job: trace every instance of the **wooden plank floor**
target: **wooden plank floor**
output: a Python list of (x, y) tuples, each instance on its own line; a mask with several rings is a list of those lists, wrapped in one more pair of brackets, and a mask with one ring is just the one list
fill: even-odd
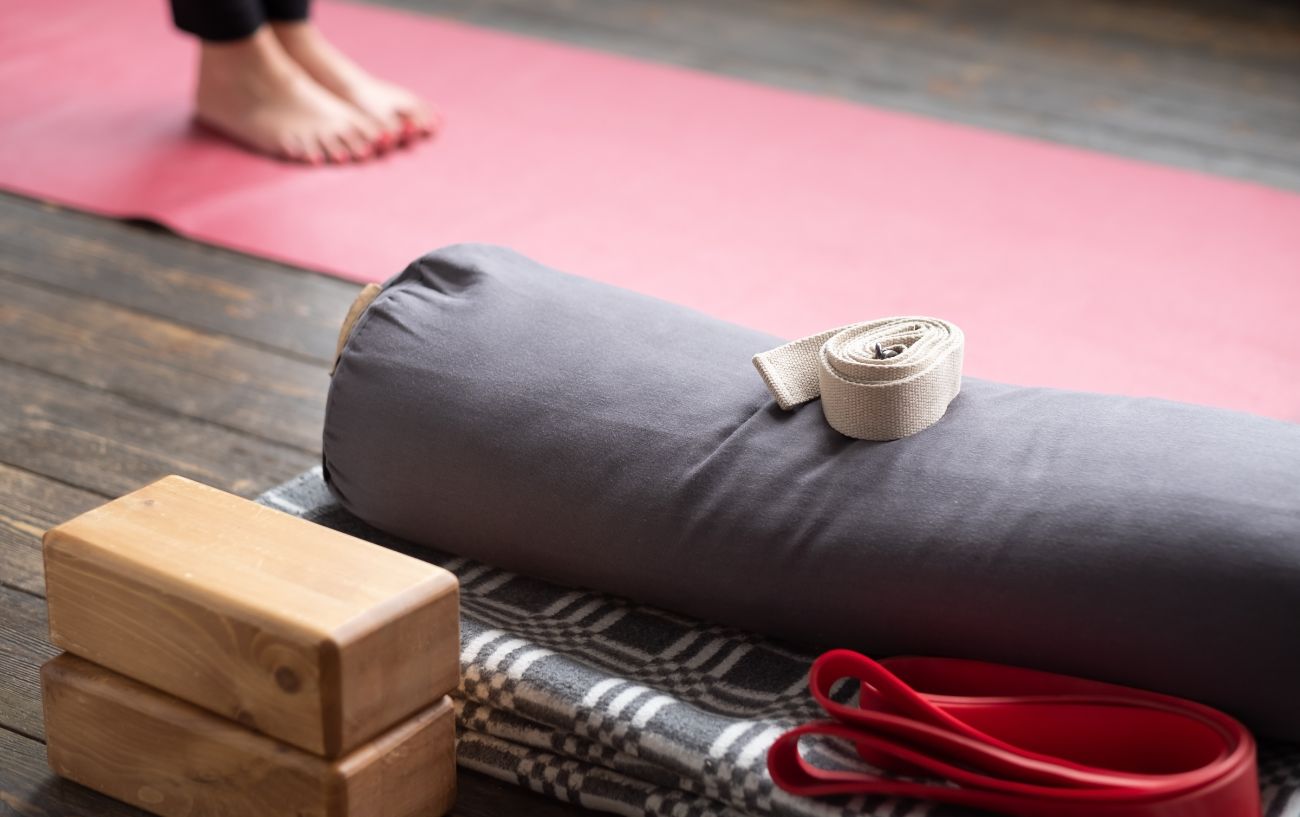
[[(53, 653), (47, 638), (39, 538), (45, 528), (167, 473), (180, 473), (249, 497), (317, 462), (328, 363), (339, 322), (358, 288), (350, 284), (180, 239), (151, 226), (111, 221), (0, 195), (0, 817), (139, 813), (49, 775), (44, 759), (36, 666)], [(607, 0), (432, 0), (417, 5), (470, 21), (1034, 136), (1300, 189), (1300, 8), (1290, 3), (1241, 3), (1228, 0), (1058, 0), (1040, 3), (1001, 0)], [(464, 772), (458, 815), (574, 813), (573, 809)]]
[[(0, 815), (122, 815), (142, 813), (51, 776), (45, 766), (37, 667), (55, 652), (47, 642), (39, 539), (45, 528), (168, 473), (179, 473), (248, 497), (316, 464), (329, 360), (339, 325), (357, 286), (190, 242), (153, 228), (59, 210), (14, 197), (0, 196)], [(463, 773), (458, 815), (573, 813), (568, 807), (472, 773)]]

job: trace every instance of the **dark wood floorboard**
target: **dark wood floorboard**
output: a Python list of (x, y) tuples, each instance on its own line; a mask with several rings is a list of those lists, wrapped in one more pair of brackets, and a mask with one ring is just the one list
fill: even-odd
[(172, 472), (242, 495), (252, 495), (313, 465), (318, 457), (293, 447), (256, 438), (76, 383), (30, 368), (0, 361), (0, 462), (103, 494), (117, 496)]
[(379, 0), (384, 4), (440, 14), (474, 23), (933, 117), (1300, 190), (1300, 4), (1279, 0), (733, 0)]
[[(39, 536), (46, 528), (167, 473), (182, 473), (247, 497), (316, 462), (327, 372), (340, 321), (358, 287), (234, 252), (197, 245), (149, 225), (115, 222), (0, 194), (0, 817), (116, 817), (141, 813), (50, 775), (45, 764), (37, 680), (37, 665), (48, 655)], [(492, 27), (1138, 158), (1300, 189), (1300, 4), (1208, 0), (657, 0), (384, 0)], [(477, 774), (461, 772), (460, 816), (573, 814), (576, 810)]]
[(195, 329), (78, 293), (50, 289), (0, 273), (0, 360), (31, 367), (79, 384), (278, 443), (286, 443), (310, 452), (318, 451), (329, 374), (320, 363), (266, 354), (265, 350), (235, 338)]
[(43, 570), (40, 541), (45, 530), (83, 512), (102, 504), (107, 499), (104, 495), (71, 486), (0, 462), (0, 585), (40, 596), (44, 595)]
[(48, 629), (44, 598), (0, 586), (0, 608), (6, 612), (0, 623), (0, 723), (6, 728), (32, 739), (41, 740), (44, 736), (40, 703), (39, 665), (58, 653), (48, 642)]
[(217, 248), (201, 245), (154, 227), (125, 223), (40, 205), (14, 196), (0, 196), (0, 274), (29, 280), (37, 285), (90, 297), (193, 329), (237, 338), (284, 355), (325, 363), (333, 356), (340, 321), (359, 288), (353, 284)]
[[(67, 817), (141, 815), (139, 811), (52, 776), (45, 764), (37, 673), (40, 662), (56, 652), (47, 642), (40, 537), (46, 528), (168, 473), (180, 473), (249, 497), (317, 462), (323, 403), (339, 323), (359, 288), (347, 283), (193, 243), (145, 225), (114, 222), (0, 194), (0, 817)], [(457, 816), (573, 814), (575, 809), (476, 773), (461, 771)]]

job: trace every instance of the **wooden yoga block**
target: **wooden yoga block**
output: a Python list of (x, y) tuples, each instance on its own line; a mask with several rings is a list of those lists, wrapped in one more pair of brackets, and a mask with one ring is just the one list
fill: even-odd
[(65, 653), (44, 664), (41, 674), (48, 758), (55, 773), (164, 817), (438, 817), (451, 809), (455, 796), (454, 711), (445, 697), (339, 759), (329, 760), (304, 752), (77, 657)]
[(177, 476), (168, 477), (49, 530), (43, 539), (51, 641), (63, 649), (310, 752), (332, 758), (341, 756), (453, 690), (458, 685), (458, 584), (453, 574), (435, 566)]

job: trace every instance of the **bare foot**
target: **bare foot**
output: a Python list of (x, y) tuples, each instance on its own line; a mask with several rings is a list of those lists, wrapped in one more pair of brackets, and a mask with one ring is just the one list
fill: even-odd
[(203, 123), (256, 150), (282, 158), (310, 163), (360, 161), (373, 155), (383, 136), (372, 120), (318, 84), (285, 52), (274, 34), (263, 25), (251, 38), (229, 43), (206, 43), (202, 45), (197, 93), (197, 118)]
[(368, 73), (330, 43), (310, 21), (273, 23), (271, 27), (284, 49), (316, 82), (370, 117), (372, 122), (386, 132), (399, 144), (432, 135), (438, 127), (438, 117), (429, 105), (408, 90), (376, 78)]

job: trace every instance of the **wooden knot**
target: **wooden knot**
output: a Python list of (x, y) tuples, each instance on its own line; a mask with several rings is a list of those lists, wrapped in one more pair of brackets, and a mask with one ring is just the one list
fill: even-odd
[(299, 677), (290, 667), (282, 666), (275, 670), (274, 677), (277, 684), (282, 690), (290, 694), (295, 693), (300, 689), (301, 683)]

